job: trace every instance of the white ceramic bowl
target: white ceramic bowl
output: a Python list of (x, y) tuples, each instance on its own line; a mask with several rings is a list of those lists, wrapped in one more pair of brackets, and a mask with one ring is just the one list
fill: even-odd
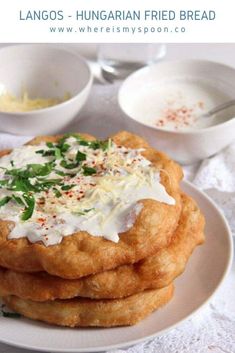
[(18, 45), (6, 47), (0, 50), (0, 85), (5, 87), (8, 93), (18, 96), (22, 93), (22, 89), (26, 89), (31, 98), (39, 97), (48, 98), (63, 97), (67, 92), (71, 95), (70, 99), (55, 106), (28, 112), (6, 113), (0, 111), (0, 130), (6, 132), (15, 134), (28, 135), (48, 134), (57, 132), (63, 128), (77, 116), (87, 99), (92, 85), (92, 75), (88, 65), (83, 58), (75, 54), (65, 50), (59, 49), (53, 46), (32, 44), (34, 45)]
[[(192, 131), (172, 131), (152, 126), (146, 122), (144, 116), (140, 116), (138, 109), (140, 102), (148, 108), (148, 93), (153, 99), (152, 90), (154, 86), (157, 95), (156, 85), (166, 78), (181, 77), (190, 77), (198, 80), (205, 79), (220, 90), (229, 99), (235, 99), (235, 69), (225, 65), (213, 62), (198, 60), (183, 60), (181, 61), (171, 61), (159, 63), (146, 67), (135, 72), (126, 79), (119, 90), (119, 105), (126, 115), (130, 118), (127, 122), (129, 129), (143, 136), (149, 141), (151, 145), (166, 152), (174, 159), (183, 164), (189, 164), (206, 158), (213, 155), (231, 143), (235, 138), (235, 118), (230, 119), (220, 124), (205, 128), (190, 130)], [(143, 89), (145, 93), (142, 95)]]

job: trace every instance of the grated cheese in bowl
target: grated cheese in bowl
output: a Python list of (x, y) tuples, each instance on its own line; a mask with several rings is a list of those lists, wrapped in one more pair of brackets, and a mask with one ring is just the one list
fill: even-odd
[(34, 98), (30, 98), (29, 94), (25, 89), (20, 97), (17, 97), (6, 91), (1, 94), (0, 97), (0, 111), (5, 112), (28, 112), (30, 111), (42, 109), (54, 106), (63, 102), (67, 101), (71, 96), (68, 92), (67, 94), (66, 92), (62, 98), (39, 98), (41, 97)]

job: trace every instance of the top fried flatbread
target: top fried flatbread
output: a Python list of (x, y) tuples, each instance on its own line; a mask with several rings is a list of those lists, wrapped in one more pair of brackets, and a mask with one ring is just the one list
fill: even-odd
[(147, 289), (164, 287), (168, 285), (179, 275), (184, 271), (187, 262), (194, 248), (204, 241), (204, 218), (196, 204), (191, 198), (183, 194), (182, 196), (183, 206), (178, 226), (170, 243), (167, 247), (160, 250), (154, 255), (132, 265), (124, 265), (112, 270), (107, 271), (75, 280), (68, 280), (42, 273), (31, 274), (18, 272), (10, 270), (0, 269), (0, 296), (15, 295), (24, 299), (28, 299), (36, 301), (44, 301), (58, 299), (66, 299), (79, 296), (97, 299), (108, 298), (121, 298)]
[[(160, 248), (166, 246), (169, 242), (178, 222), (181, 209), (181, 204), (179, 188), (179, 182), (182, 177), (182, 172), (181, 168), (164, 154), (153, 149), (141, 138), (127, 132), (121, 132), (112, 137), (116, 144), (132, 148), (145, 148), (143, 155), (153, 163), (161, 172), (161, 181), (169, 194), (175, 198), (176, 202), (174, 206), (148, 199), (141, 201), (144, 206), (131, 229), (120, 235), (120, 239), (118, 243), (114, 243), (101, 237), (95, 237), (86, 232), (78, 232), (69, 236), (64, 237), (61, 244), (47, 247), (39, 243), (31, 243), (25, 238), (8, 240), (8, 235), (12, 225), (9, 221), (0, 221), (0, 266), (18, 271), (29, 272), (44, 271), (63, 278), (73, 279), (115, 268), (120, 265), (134, 263), (144, 258), (153, 254)], [(55, 141), (62, 136), (56, 137), (39, 137), (30, 142), (30, 144), (38, 144), (43, 141)], [(95, 139), (87, 135), (82, 135), (89, 139)]]

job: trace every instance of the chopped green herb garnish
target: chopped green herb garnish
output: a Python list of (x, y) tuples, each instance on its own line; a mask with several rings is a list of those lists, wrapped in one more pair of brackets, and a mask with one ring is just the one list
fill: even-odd
[(60, 146), (61, 145), (57, 146), (61, 151), (62, 152), (64, 153), (67, 152), (70, 147), (70, 146), (71, 145), (64, 143)]
[(69, 190), (73, 188), (74, 186), (75, 188), (75, 184), (71, 184), (73, 185), (64, 185), (60, 188), (64, 191)]
[(47, 146), (52, 149), (48, 150), (40, 150), (36, 151), (36, 153), (41, 154), (42, 154), (43, 157), (52, 156), (54, 156), (56, 160), (57, 159), (61, 159), (62, 157), (62, 152), (63, 152), (59, 147), (55, 146), (51, 143), (47, 143)]
[(23, 196), (25, 201), (27, 205), (27, 206), (23, 212), (21, 216), (21, 220), (25, 221), (29, 219), (32, 215), (34, 210), (35, 204), (35, 200), (33, 196), (29, 194), (24, 194)]
[(6, 306), (7, 305), (3, 304), (1, 305), (0, 306), (0, 313), (3, 317), (10, 318), (20, 318), (21, 316), (20, 314), (13, 312), (4, 311), (6, 310)]
[(36, 186), (31, 184), (27, 178), (18, 177), (15, 177), (8, 183), (7, 188), (8, 190), (17, 191), (27, 192), (32, 191), (37, 191), (37, 190)]
[(45, 150), (42, 155), (43, 157), (54, 156), (55, 156), (55, 150), (51, 150), (53, 149), (49, 150)]
[(57, 159), (61, 159), (62, 158), (62, 154), (60, 149), (56, 147), (55, 150), (55, 158)]
[(100, 146), (103, 151), (107, 150), (109, 146), (109, 140), (105, 141), (103, 141), (101, 145), (102, 146)]
[(80, 135), (75, 133), (71, 133), (73, 134), (65, 134), (62, 139), (59, 140), (58, 145), (63, 144), (65, 144), (65, 142), (67, 138), (72, 137), (76, 138), (76, 139), (80, 145), (85, 146), (87, 146), (95, 150), (100, 148), (103, 150), (107, 150), (109, 147), (111, 143), (111, 139), (103, 141), (99, 140), (89, 141), (85, 139)]
[(59, 145), (59, 147), (58, 147), (52, 143), (51, 142), (47, 142), (46, 144), (49, 149), (50, 147), (50, 150), (49, 151), (45, 151), (43, 152), (43, 156), (55, 156), (55, 159), (61, 159), (62, 157), (62, 152)]
[(8, 203), (11, 199), (11, 197), (10, 196), (7, 196), (3, 197), (0, 201), (0, 207), (1, 207)]
[(83, 146), (89, 146), (89, 142), (84, 140), (80, 140), (82, 141), (79, 141), (79, 144)]
[(80, 144), (83, 145), (88, 146), (92, 149), (96, 150), (97, 149), (102, 149), (104, 151), (108, 149), (110, 145), (110, 141), (112, 140), (108, 140), (102, 141), (97, 140), (93, 141), (81, 141)]
[(81, 211), (77, 212), (76, 213), (76, 214), (81, 216), (85, 215), (85, 212)]
[(91, 209), (84, 209), (84, 212), (87, 213), (95, 209), (93, 208), (89, 208)]
[(64, 176), (69, 175), (67, 174), (62, 171), (55, 169), (54, 171), (57, 175)]
[(19, 197), (13, 194), (12, 197), (16, 202), (17, 204), (21, 206), (25, 206), (25, 205), (21, 197)]
[(110, 140), (101, 141), (97, 140), (95, 141), (91, 141), (89, 145), (89, 147), (95, 150), (98, 149), (102, 149), (103, 151), (107, 150), (110, 145)]
[(61, 153), (63, 153), (67, 152), (70, 147), (70, 145), (65, 142), (67, 138), (68, 137), (64, 138), (63, 138), (60, 140), (59, 141), (56, 145), (56, 148), (60, 149)]
[(2, 186), (6, 186), (8, 184), (8, 180), (0, 180), (0, 189)]
[(41, 164), (30, 164), (26, 165), (26, 168), (22, 169), (22, 168), (7, 170), (6, 169), (5, 175), (9, 175), (14, 176), (25, 178), (33, 178), (39, 176), (45, 176), (51, 173), (51, 172), (53, 168), (54, 164), (53, 162), (47, 162), (49, 163)]
[(34, 153), (38, 154), (42, 154), (46, 151), (44, 150), (38, 150)]
[[(111, 140), (102, 141), (96, 140), (91, 141), (87, 140), (78, 134), (66, 134), (57, 142), (46, 142), (47, 147), (37, 150), (36, 153), (40, 154), (44, 157), (51, 157), (50, 161), (45, 163), (34, 163), (28, 164), (20, 168), (16, 168), (13, 160), (9, 161), (11, 166), (8, 169), (0, 167), (5, 172), (5, 176), (3, 180), (0, 180), (0, 187), (12, 191), (12, 195), (3, 197), (0, 201), (0, 207), (5, 205), (11, 200), (15, 202), (22, 209), (21, 220), (25, 221), (32, 217), (37, 199), (37, 196), (33, 197), (34, 193), (39, 193), (52, 188), (52, 191), (56, 197), (62, 197), (62, 191), (70, 190), (78, 184), (66, 184), (64, 177), (68, 176), (71, 178), (80, 173), (86, 176), (96, 175), (97, 171), (95, 168), (83, 165), (82, 161), (86, 161), (87, 157), (86, 153), (79, 151), (77, 151), (75, 158), (69, 159), (66, 153), (71, 147), (67, 140), (70, 137), (74, 137), (77, 141), (78, 145), (85, 146), (93, 150), (102, 149), (103, 151), (108, 150), (111, 144)], [(56, 174), (61, 177), (53, 179), (49, 177), (51, 173)], [(85, 209), (79, 214), (85, 214), (93, 209)], [(67, 170), (60, 170), (55, 168), (59, 165)]]
[(89, 147), (95, 150), (100, 148), (100, 141), (91, 141), (89, 145)]
[(91, 209), (85, 209), (82, 211), (77, 212), (78, 215), (84, 215), (89, 212), (95, 209), (93, 208), (89, 208)]
[(38, 182), (35, 186), (37, 187), (37, 191), (46, 190), (55, 185), (60, 185), (62, 180), (63, 179), (39, 179), (37, 180), (41, 182), (39, 184)]
[(62, 138), (58, 141), (59, 144), (63, 144), (69, 137), (73, 137), (78, 140), (83, 140), (83, 138), (79, 135), (81, 134), (73, 133), (68, 133), (64, 134)]
[(2, 310), (2, 316), (6, 318), (19, 318), (22, 316), (20, 314), (16, 313), (6, 312)]
[(78, 165), (78, 163), (69, 163), (64, 160), (62, 160), (60, 164), (63, 168), (68, 169), (73, 169), (77, 167)]
[(56, 197), (58, 198), (62, 196), (61, 192), (58, 190), (54, 188), (53, 190)]
[(29, 178), (30, 174), (28, 170), (18, 169), (9, 169), (11, 170), (6, 170), (5, 175), (9, 175), (18, 177)]
[(30, 177), (43, 176), (49, 175), (52, 171), (54, 164), (50, 162), (49, 163), (41, 164), (31, 164), (27, 165), (27, 167), (30, 173)]
[(83, 153), (79, 151), (77, 151), (76, 157), (76, 161), (79, 162), (86, 160), (86, 154)]
[(91, 167), (84, 166), (82, 167), (83, 169), (83, 173), (86, 177), (87, 176), (91, 175), (96, 174), (96, 169), (95, 169)]

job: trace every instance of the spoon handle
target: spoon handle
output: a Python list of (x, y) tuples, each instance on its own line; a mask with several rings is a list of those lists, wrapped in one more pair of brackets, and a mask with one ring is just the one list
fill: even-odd
[(235, 105), (235, 99), (234, 99), (232, 100), (231, 100), (221, 104), (214, 108), (208, 111), (207, 113), (203, 114), (203, 117), (209, 117), (221, 111), (234, 105)]

